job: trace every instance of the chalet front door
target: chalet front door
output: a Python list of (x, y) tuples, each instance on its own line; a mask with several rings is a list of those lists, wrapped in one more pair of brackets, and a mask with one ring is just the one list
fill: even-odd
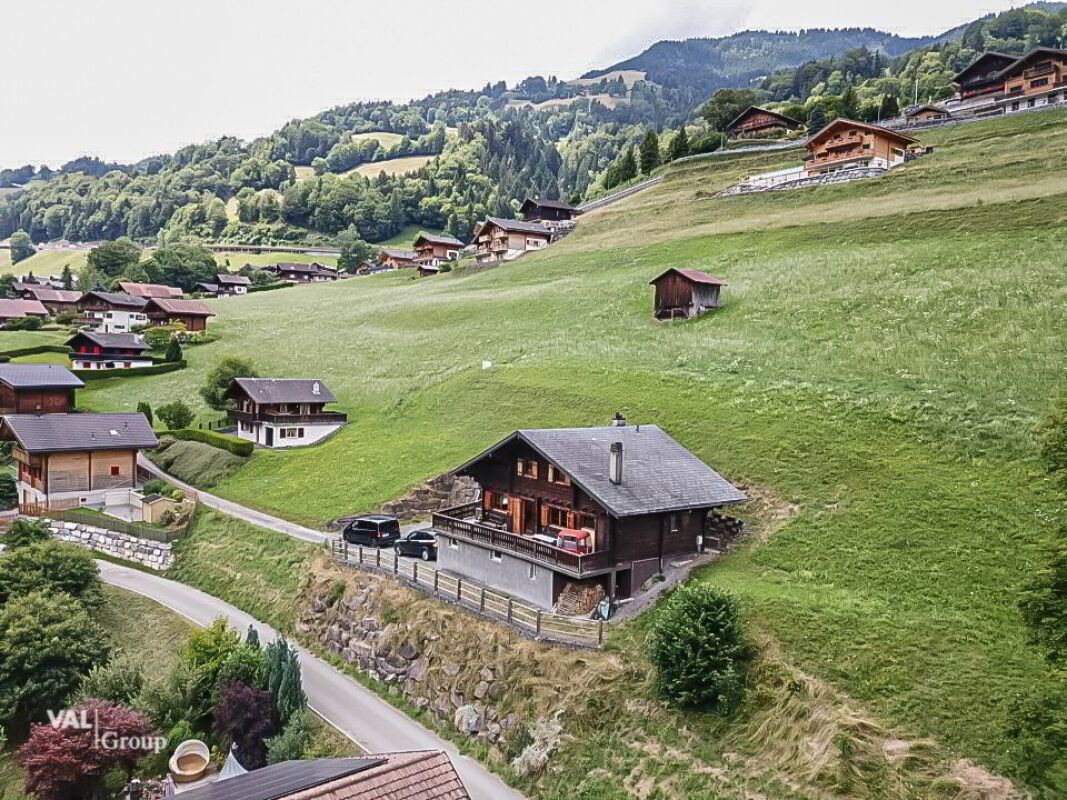
[(274, 443), (274, 429), (266, 426), (265, 431), (265, 445), (268, 447), (272, 447)]

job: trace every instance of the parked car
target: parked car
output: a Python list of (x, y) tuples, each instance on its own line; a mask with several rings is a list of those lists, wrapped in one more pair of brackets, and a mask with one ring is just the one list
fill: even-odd
[(342, 534), (345, 541), (350, 544), (377, 547), (388, 547), (393, 545), (401, 536), (400, 522), (396, 517), (384, 515), (369, 515), (351, 519), (346, 525)]
[(419, 528), (404, 535), (394, 544), (394, 549), (397, 555), (417, 557), (424, 561), (437, 560), (437, 547), (435, 533), (429, 528)]

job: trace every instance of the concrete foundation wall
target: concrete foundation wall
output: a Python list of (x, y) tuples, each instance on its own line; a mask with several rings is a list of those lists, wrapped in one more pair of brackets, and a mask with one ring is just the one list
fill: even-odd
[(499, 561), (492, 557), (494, 551), (466, 542), (438, 535), (438, 568), (463, 577), (482, 583), (491, 588), (536, 605), (547, 610), (552, 608), (555, 599), (553, 570), (516, 557), (505, 551), (498, 551)]

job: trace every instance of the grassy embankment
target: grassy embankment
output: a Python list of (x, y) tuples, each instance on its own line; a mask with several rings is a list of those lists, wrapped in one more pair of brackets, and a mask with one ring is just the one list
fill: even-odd
[[(1061, 226), (1066, 217), (1064, 113), (1053, 112), (923, 133), (938, 151), (882, 179), (822, 189), (720, 200), (711, 196), (744, 175), (793, 163), (795, 154), (711, 158), (669, 171), (664, 185), (585, 219), (576, 234), (546, 252), (496, 270), (417, 281), (399, 274), (251, 297), (223, 307), (219, 342), (190, 350), (190, 369), (129, 384), (96, 386), (81, 395), (85, 406), (132, 409), (138, 399), (192, 398), (210, 365), (226, 354), (253, 355), (262, 374), (323, 377), (353, 421), (343, 433), (320, 447), (289, 453), (259, 453), (218, 491), (241, 502), (311, 523), (370, 508), (462, 460), (518, 426), (603, 423), (617, 409), (637, 420), (657, 422), (724, 473), (798, 508), (768, 542), (756, 542), (699, 576), (737, 592), (755, 629), (779, 641), (788, 660), (846, 693), (886, 722), (1004, 772), (1014, 768), (1005, 741), (1011, 698), (1043, 675), (1015, 608), (1018, 587), (1033, 569), (1036, 539), (1048, 523), (1053, 502), (1035, 461), (1030, 431), (1062, 378), (1067, 329)], [(729, 280), (726, 309), (693, 323), (666, 325), (651, 321), (649, 279), (671, 265), (703, 268)], [(259, 569), (254, 559), (227, 565), (243, 578)]]

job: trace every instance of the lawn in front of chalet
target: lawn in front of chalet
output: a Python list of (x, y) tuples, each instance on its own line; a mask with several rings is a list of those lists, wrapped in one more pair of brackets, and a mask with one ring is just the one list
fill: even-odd
[[(737, 591), (758, 628), (772, 634), (803, 669), (827, 679), (895, 725), (930, 736), (997, 770), (1012, 770), (1004, 735), (1012, 697), (1044, 674), (1016, 610), (1017, 589), (1034, 568), (1036, 539), (1048, 526), (1053, 501), (1034, 457), (1032, 427), (1057, 390), (1067, 338), (1062, 221), (1067, 218), (1065, 112), (1049, 112), (925, 133), (939, 150), (878, 180), (796, 192), (716, 200), (713, 193), (749, 173), (791, 164), (796, 154), (737, 156), (693, 162), (669, 170), (664, 185), (585, 219), (575, 234), (545, 252), (497, 269), (421, 282), (402, 272), (219, 302), (219, 341), (187, 350), (190, 368), (163, 376), (93, 385), (79, 394), (83, 407), (133, 410), (138, 400), (198, 402), (196, 391), (209, 367), (226, 354), (250, 357), (264, 376), (323, 378), (353, 422), (340, 435), (318, 447), (292, 452), (261, 452), (216, 491), (240, 502), (313, 524), (353, 511), (366, 511), (462, 461), (519, 426), (603, 424), (618, 409), (635, 421), (656, 422), (730, 478), (764, 488), (800, 508), (769, 543), (752, 544), (700, 576)], [(648, 281), (670, 265), (702, 268), (726, 278), (725, 309), (690, 323), (654, 323)]]

